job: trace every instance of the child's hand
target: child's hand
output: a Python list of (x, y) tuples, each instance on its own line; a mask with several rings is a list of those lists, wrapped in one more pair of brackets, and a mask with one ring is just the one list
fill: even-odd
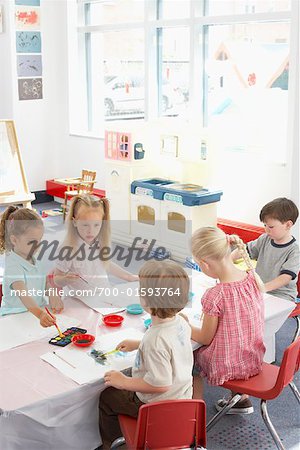
[(53, 319), (49, 314), (48, 314), (44, 311), (42, 311), (39, 317), (40, 323), (42, 327), (49, 327), (53, 326), (56, 322), (55, 316)]
[(134, 274), (131, 274), (131, 275), (128, 280), (130, 282), (140, 281), (139, 280), (139, 276)]
[(126, 381), (127, 377), (122, 373), (121, 372), (112, 370), (113, 371), (106, 372), (104, 376), (105, 385), (108, 386), (112, 386), (118, 389), (124, 389), (126, 385)]
[(63, 281), (65, 285), (73, 285), (76, 281), (80, 280), (80, 278), (79, 274), (69, 272), (64, 275), (60, 276), (57, 276), (57, 278), (59, 278)]
[(130, 352), (135, 350), (139, 347), (140, 341), (136, 340), (131, 340), (127, 339), (119, 343), (116, 347), (116, 349), (125, 352)]
[(55, 314), (57, 314), (61, 313), (64, 309), (64, 305), (60, 297), (56, 296), (51, 296), (49, 300), (50, 306), (52, 310)]
[(189, 318), (188, 318), (186, 314), (185, 316), (185, 314), (180, 312), (179, 315), (184, 318), (184, 321), (185, 319), (188, 324), (189, 322)]

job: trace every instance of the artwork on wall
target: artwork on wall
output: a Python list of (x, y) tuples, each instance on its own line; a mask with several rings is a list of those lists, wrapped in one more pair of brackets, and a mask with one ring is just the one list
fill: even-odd
[(17, 63), (18, 87), (19, 100), (39, 100), (43, 98), (43, 93), (42, 66), (40, 20), (40, 0), (15, 0), (16, 49), (17, 55), (16, 61)]
[(15, 4), (18, 5), (37, 6), (40, 6), (40, 0), (15, 0)]
[(43, 98), (42, 83), (42, 78), (19, 78), (18, 81), (19, 100), (30, 100), (41, 99)]
[(42, 74), (42, 62), (41, 55), (25, 55), (21, 54), (23, 55), (17, 55), (17, 73), (19, 77), (32, 77), (41, 76)]
[(16, 49), (17, 53), (40, 53), (41, 51), (41, 35), (39, 31), (35, 32), (31, 31), (23, 32), (16, 31)]
[(19, 30), (39, 30), (40, 28), (40, 14), (39, 7), (24, 6), (23, 6), (16, 7), (15, 15), (16, 27)]

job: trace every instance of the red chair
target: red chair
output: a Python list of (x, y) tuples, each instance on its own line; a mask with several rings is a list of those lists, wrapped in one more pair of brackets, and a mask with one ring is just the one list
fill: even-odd
[(297, 296), (298, 298), (297, 299), (299, 303), (296, 303), (296, 306), (292, 312), (290, 313), (289, 318), (295, 318), (295, 319), (297, 323), (295, 334), (293, 338), (293, 342), (299, 337), (300, 333), (300, 272), (298, 275), (297, 285), (297, 289), (298, 293)]
[(222, 387), (238, 393), (232, 397), (230, 402), (211, 419), (207, 425), (206, 430), (209, 431), (227, 411), (233, 407), (241, 398), (242, 394), (246, 394), (261, 399), (261, 413), (264, 421), (269, 431), (273, 438), (278, 449), (285, 450), (283, 445), (269, 417), (267, 409), (267, 400), (271, 400), (279, 396), (285, 387), (289, 385), (300, 404), (300, 394), (297, 388), (293, 382), (294, 375), (299, 368), (300, 362), (300, 337), (285, 350), (280, 368), (269, 363), (263, 363), (262, 372), (255, 376), (247, 380), (232, 380), (224, 383)]
[(299, 337), (300, 333), (300, 303), (297, 303), (296, 306), (292, 312), (290, 313), (289, 318), (295, 318), (295, 319), (297, 323), (295, 334), (292, 341), (293, 343)]
[(114, 449), (126, 443), (128, 450), (141, 450), (148, 449), (156, 450), (195, 449), (200, 449), (206, 446), (206, 407), (203, 400), (172, 400), (149, 403), (141, 406), (137, 419), (124, 415), (118, 416), (121, 429), (124, 437), (115, 440), (110, 449)]

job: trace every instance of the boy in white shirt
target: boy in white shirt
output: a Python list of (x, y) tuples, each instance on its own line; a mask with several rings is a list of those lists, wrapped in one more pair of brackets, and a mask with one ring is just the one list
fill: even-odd
[(131, 351), (138, 349), (133, 369), (125, 372), (111, 371), (105, 374), (105, 385), (109, 387), (101, 393), (99, 404), (99, 424), (104, 450), (108, 450), (112, 442), (122, 435), (118, 420), (118, 414), (125, 414), (137, 418), (140, 406), (146, 403), (163, 400), (192, 398), (192, 373), (193, 359), (190, 328), (185, 320), (176, 314), (186, 306), (188, 300), (189, 280), (185, 270), (173, 261), (148, 261), (139, 272), (140, 284), (140, 297), (143, 308), (151, 314), (152, 324), (141, 341), (127, 340), (121, 342), (117, 347), (122, 351)]

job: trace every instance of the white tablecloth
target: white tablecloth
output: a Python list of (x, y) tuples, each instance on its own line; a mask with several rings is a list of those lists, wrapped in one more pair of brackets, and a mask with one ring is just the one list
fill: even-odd
[[(55, 368), (41, 360), (39, 356), (49, 351), (48, 339), (42, 339), (11, 350), (0, 352), (0, 450), (94, 450), (101, 442), (98, 430), (98, 402), (99, 394), (104, 387), (103, 380), (80, 386), (64, 376)], [(270, 355), (274, 353), (273, 342), (275, 333), (280, 327), (288, 316), (294, 305), (290, 302), (266, 295), (266, 342)], [(100, 315), (77, 300), (69, 299), (66, 302), (65, 312), (68, 316), (81, 319), (81, 326), (96, 336), (100, 333), (108, 333), (113, 331), (102, 325)], [(142, 316), (132, 316), (124, 313), (125, 320), (122, 327), (131, 327), (144, 330)], [(206, 282), (201, 273), (193, 282), (193, 290), (200, 290), (195, 296), (194, 304), (199, 305), (197, 296), (203, 292), (203, 286)]]

